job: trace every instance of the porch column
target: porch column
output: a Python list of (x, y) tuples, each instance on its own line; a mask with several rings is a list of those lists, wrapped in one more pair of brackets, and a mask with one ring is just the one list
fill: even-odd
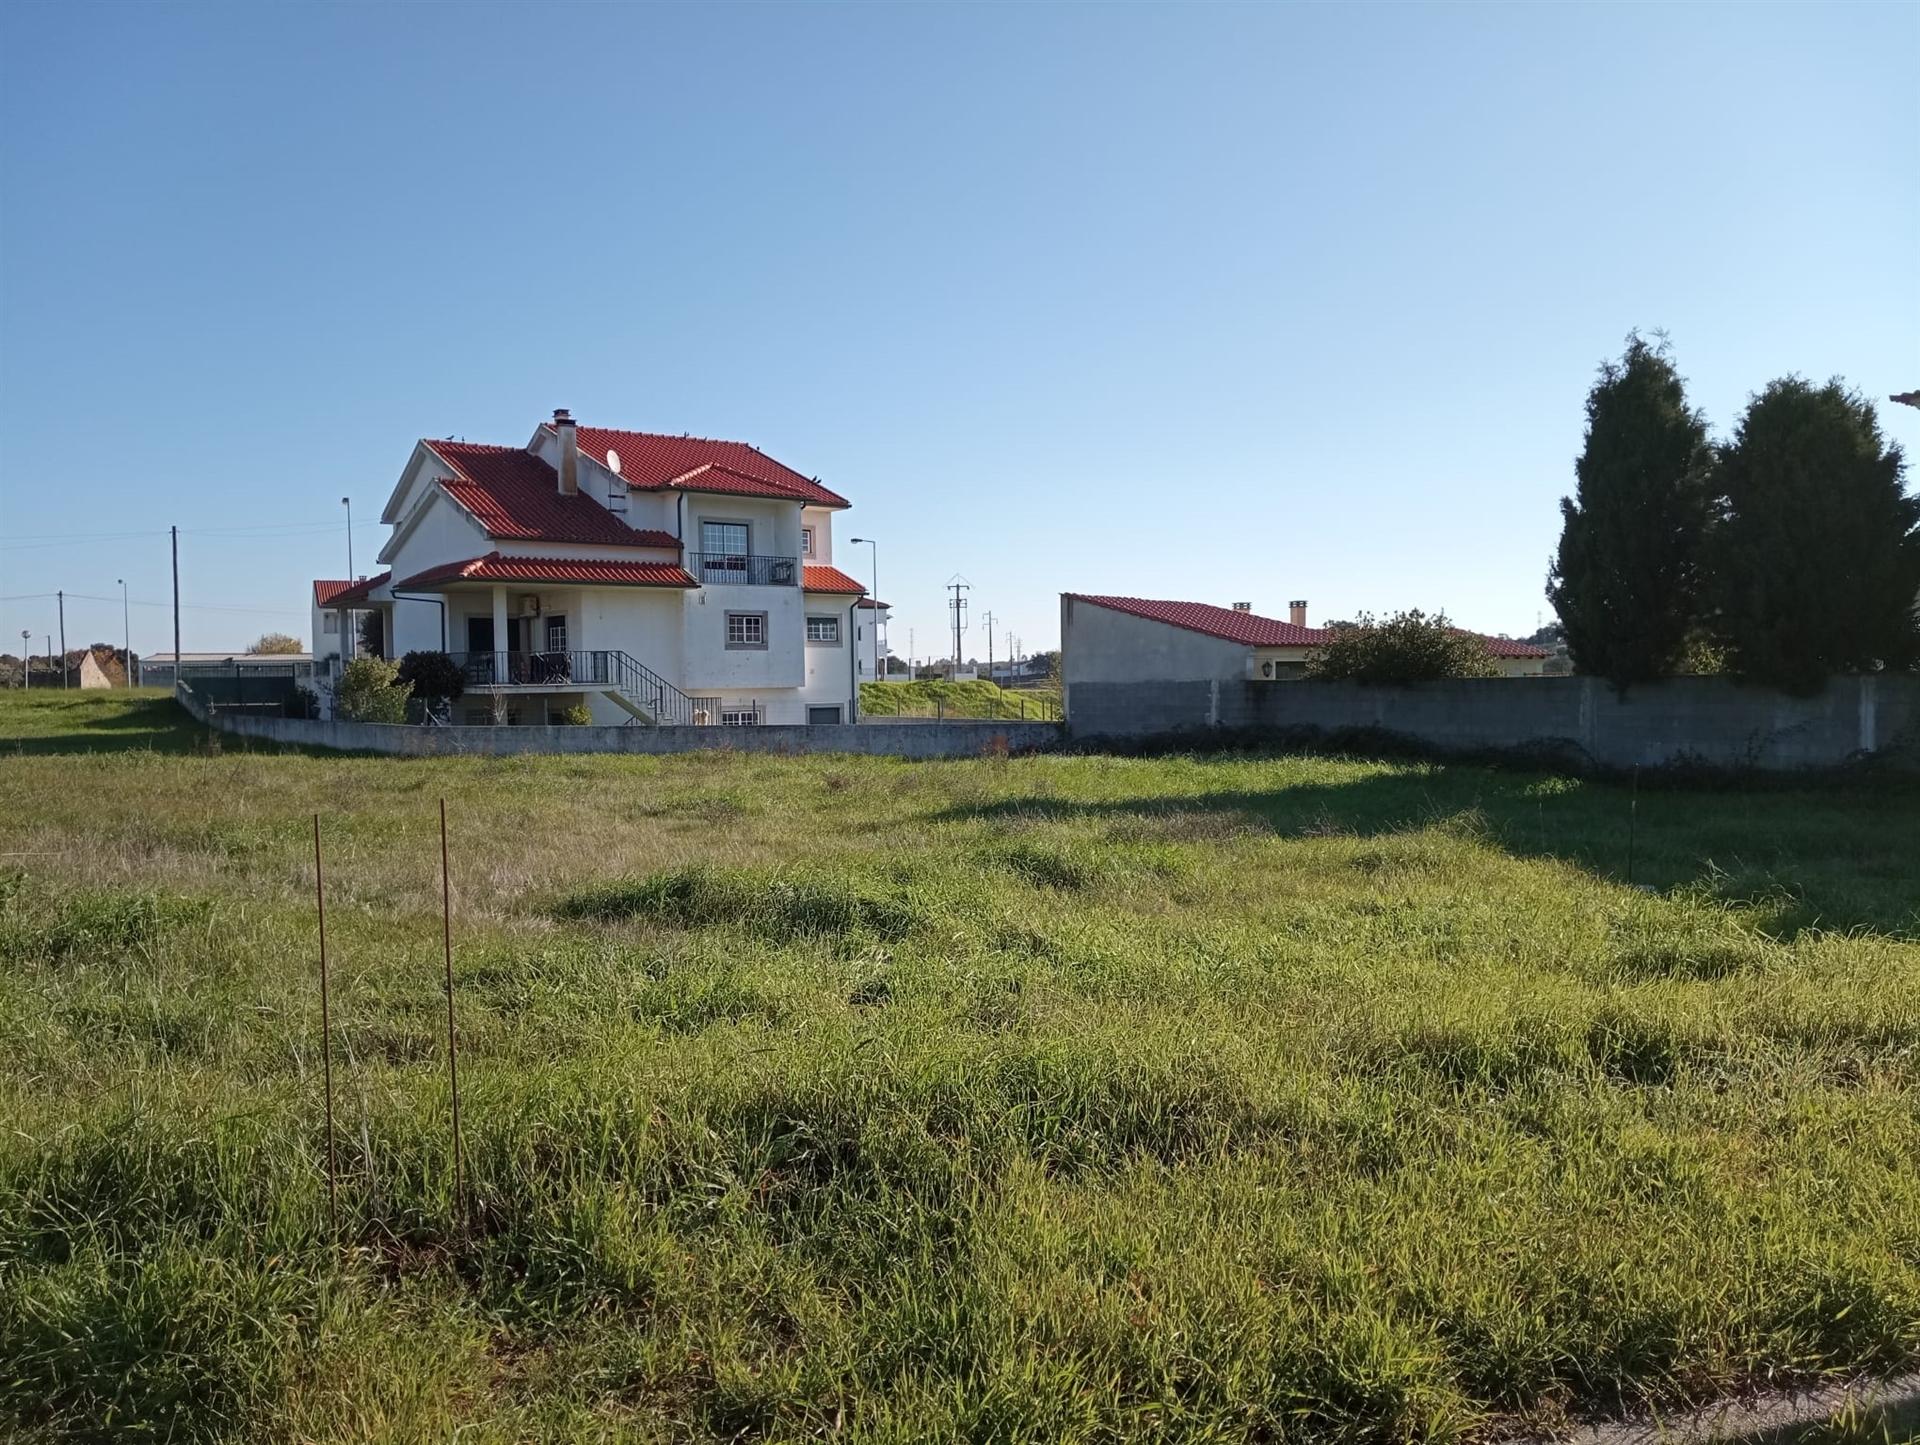
[(508, 623), (507, 592), (504, 586), (495, 586), (492, 590), (492, 601), (494, 650), (496, 654), (505, 654), (509, 651), (508, 640)]

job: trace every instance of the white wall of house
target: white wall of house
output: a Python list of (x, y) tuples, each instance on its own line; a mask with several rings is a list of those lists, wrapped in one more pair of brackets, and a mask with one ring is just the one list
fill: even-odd
[(817, 507), (803, 507), (802, 512), (802, 527), (811, 531), (811, 550), (804, 552), (804, 560), (815, 565), (832, 565), (833, 551), (831, 528), (832, 509)]
[(338, 660), (344, 657), (341, 634), (342, 612), (322, 608), (314, 603), (311, 608), (310, 639), (309, 649), (315, 660), (317, 672), (324, 675), (333, 669), (335, 664), (328, 659)]
[(749, 553), (755, 556), (799, 558), (801, 554), (801, 507), (795, 502), (766, 498), (690, 493), (686, 501), (686, 529), (682, 540), (688, 552), (704, 551), (703, 522), (745, 523), (749, 530)]
[(622, 651), (676, 685), (682, 674), (683, 609), (687, 594), (678, 589), (629, 588), (595, 588), (579, 591), (575, 613), (570, 615), (571, 646), (576, 649)]
[(435, 565), (482, 555), (494, 546), (478, 521), (443, 492), (439, 492), (425, 506), (412, 526), (402, 535), (397, 544), (383, 550), (382, 560), (397, 579), (414, 575)]
[(834, 619), (836, 640), (831, 642), (808, 640), (805, 645), (806, 676), (801, 699), (807, 707), (838, 706), (842, 711), (841, 721), (854, 721), (852, 698), (856, 681), (852, 668), (854, 626), (851, 603), (853, 599), (844, 594), (809, 593), (805, 595), (805, 615), (807, 619)]
[[(683, 610), (682, 652), (684, 672), (683, 692), (711, 694), (760, 689), (801, 689), (805, 683), (804, 604), (801, 589), (791, 586), (714, 585), (689, 594)], [(757, 648), (727, 645), (729, 613), (760, 614), (765, 618), (765, 645)]]

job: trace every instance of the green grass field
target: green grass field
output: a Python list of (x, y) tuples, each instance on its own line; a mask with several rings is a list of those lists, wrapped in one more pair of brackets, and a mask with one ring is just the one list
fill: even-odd
[[(0, 1438), (38, 1440), (1492, 1441), (1625, 1400), (1697, 1400), (1755, 1384), (1909, 1366), (1920, 1354), (1920, 805), (1911, 784), (1639, 794), (1628, 885), (1629, 797), (1620, 789), (1540, 774), (1303, 756), (990, 758), (944, 763), (712, 753), (670, 758), (362, 759), (212, 749), (159, 698), (0, 699)], [(316, 810), (326, 833), (342, 1228), (328, 1238), (310, 839)], [(449, 806), (468, 1209), (456, 1208), (448, 1128), (436, 806)]]
[(956, 682), (929, 679), (910, 682), (862, 683), (860, 690), (861, 713), (875, 717), (929, 717), (1053, 721), (1060, 717), (1060, 693), (1058, 687), (1007, 689), (985, 679)]

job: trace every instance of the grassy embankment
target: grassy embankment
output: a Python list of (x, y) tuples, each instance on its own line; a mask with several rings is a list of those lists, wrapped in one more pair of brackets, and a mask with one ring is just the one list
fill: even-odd
[(929, 679), (912, 682), (868, 683), (861, 684), (861, 710), (874, 717), (936, 717), (1046, 721), (1059, 720), (1060, 699), (1059, 688), (1005, 689), (986, 679), (956, 682)]
[[(0, 1433), (28, 1439), (445, 1440), (583, 1439), (1461, 1440), (1622, 1397), (1679, 1401), (1770, 1379), (1886, 1368), (1920, 1355), (1920, 808), (1911, 789), (1640, 794), (1635, 887), (1625, 886), (1627, 798), (1611, 787), (1472, 768), (1307, 758), (886, 760), (755, 755), (416, 761), (204, 751), (144, 701), (13, 699), (0, 716)], [(326, 1240), (309, 817), (326, 816), (344, 1241)], [(437, 798), (450, 808), (471, 1219), (454, 1220), (442, 1058)]]

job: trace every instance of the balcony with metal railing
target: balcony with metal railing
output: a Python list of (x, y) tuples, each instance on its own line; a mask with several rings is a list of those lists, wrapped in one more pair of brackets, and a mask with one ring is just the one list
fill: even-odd
[(731, 553), (690, 552), (685, 555), (685, 566), (701, 585), (752, 585), (797, 586), (802, 575), (798, 558)]

